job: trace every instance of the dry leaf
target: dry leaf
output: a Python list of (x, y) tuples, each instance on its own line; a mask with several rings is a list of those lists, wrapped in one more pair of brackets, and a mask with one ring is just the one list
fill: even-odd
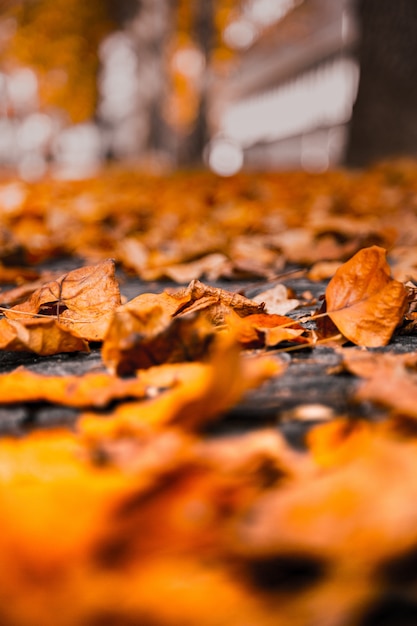
[(312, 266), (308, 272), (307, 276), (310, 280), (315, 281), (320, 281), (332, 278), (335, 273), (341, 266), (343, 262), (337, 261), (319, 261)]
[(270, 347), (275, 346), (284, 341), (299, 343), (308, 343), (309, 339), (305, 336), (307, 330), (295, 321), (288, 317), (279, 315), (262, 313), (254, 314), (241, 318), (231, 310), (226, 319), (226, 324), (236, 335), (237, 340), (246, 348)]
[(355, 348), (339, 348), (338, 352), (342, 355), (343, 365), (348, 371), (357, 376), (364, 378), (371, 378), (378, 377), (385, 381), (391, 377), (403, 373), (407, 367), (409, 371), (416, 368), (417, 353), (409, 353), (399, 354), (385, 353), (362, 350)]
[(39, 272), (34, 269), (27, 267), (13, 267), (5, 266), (0, 263), (0, 283), (8, 284), (15, 283), (23, 283), (28, 281), (32, 281), (36, 280), (39, 276)]
[(386, 251), (379, 247), (373, 246), (361, 250), (353, 257), (336, 271), (326, 290), (326, 300), (327, 314), (342, 334), (352, 342), (365, 347), (379, 347), (388, 343), (405, 310), (407, 295), (404, 285), (391, 278), (389, 266), (386, 261)]
[[(369, 401), (381, 406), (386, 407), (397, 414), (404, 415), (416, 419), (417, 417), (417, 406), (416, 402), (417, 394), (417, 379), (415, 373), (411, 374), (398, 362), (390, 368), (377, 368), (374, 375), (366, 380), (358, 389), (355, 397), (359, 401)], [(381, 374), (388, 374), (388, 376), (383, 378)]]
[(208, 422), (217, 418), (240, 400), (244, 393), (284, 370), (284, 364), (265, 357), (246, 359), (241, 355), (239, 345), (229, 336), (218, 335), (208, 363), (195, 364), (194, 368), (186, 370), (190, 377), (180, 381), (174, 389), (165, 392), (155, 399), (139, 404), (134, 403), (120, 406), (111, 417), (104, 421), (92, 416), (87, 416), (80, 420), (80, 428), (96, 439), (104, 434), (127, 434), (143, 428), (143, 424), (158, 428), (174, 424), (190, 430), (200, 429)]
[(188, 287), (174, 291), (167, 291), (160, 294), (143, 294), (118, 308), (114, 314), (104, 341), (102, 351), (102, 358), (108, 369), (121, 375), (126, 375), (140, 369), (164, 363), (203, 359), (207, 354), (217, 328), (224, 323), (229, 312), (234, 311), (243, 316), (255, 311), (261, 311), (264, 307), (244, 297), (221, 289), (207, 286), (198, 281), (192, 281)]
[(31, 352), (44, 356), (67, 352), (75, 352), (79, 351), (88, 352), (89, 348), (87, 342), (60, 325), (55, 318), (26, 318), (22, 316), (19, 320), (8, 319), (4, 318), (0, 319), (0, 350)]
[(143, 305), (135, 310), (131, 308), (117, 311), (114, 315), (111, 322), (102, 347), (102, 359), (108, 369), (120, 375), (127, 375), (139, 369), (150, 367), (158, 364), (197, 360), (205, 357), (214, 337), (214, 329), (204, 315), (172, 318), (162, 306), (150, 304), (148, 307), (143, 299)]
[(77, 336), (90, 341), (101, 341), (106, 333), (109, 322), (114, 311), (121, 304), (119, 287), (115, 277), (115, 265), (113, 260), (107, 260), (97, 265), (80, 268), (67, 273), (37, 289), (27, 300), (15, 306), (7, 312), (8, 318), (20, 320), (23, 316), (18, 313), (28, 314), (51, 313), (56, 314), (59, 324)]
[[(254, 507), (248, 510), (237, 525), (235, 537), (237, 551), (250, 562), (260, 559), (279, 561), (280, 556), (290, 555), (309, 558), (311, 563), (332, 563), (349, 564), (350, 575), (364, 577), (371, 567), (374, 572), (378, 562), (386, 563), (397, 553), (414, 546), (417, 539), (414, 507), (406, 503), (415, 501), (417, 490), (413, 477), (416, 470), (415, 443), (404, 444), (384, 436), (367, 424), (349, 424), (343, 420), (335, 425), (330, 422), (315, 428), (310, 444), (318, 465), (309, 475), (304, 475), (303, 481), (295, 482), (286, 489), (265, 494), (255, 502)], [(333, 458), (327, 457), (327, 451), (331, 452), (333, 446)], [(326, 453), (322, 465), (321, 450)]]
[(1, 402), (6, 404), (15, 403), (44, 401), (61, 405), (77, 407), (104, 407), (114, 400), (130, 398), (145, 398), (147, 394), (147, 386), (139, 379), (121, 379), (106, 373), (87, 373), (81, 376), (44, 376), (19, 367), (13, 372), (0, 375), (0, 394)]
[(264, 303), (266, 313), (270, 314), (283, 315), (299, 306), (300, 302), (297, 298), (288, 298), (288, 289), (283, 284), (279, 284), (274, 287), (260, 293), (253, 298), (253, 301), (260, 303), (258, 304)]
[(169, 292), (174, 298), (185, 301), (176, 313), (176, 315), (209, 308), (215, 310), (211, 317), (216, 318), (216, 307), (225, 306), (232, 309), (241, 317), (255, 313), (261, 313), (264, 309), (264, 305), (247, 298), (237, 293), (230, 292), (216, 287), (212, 287), (204, 284), (199, 281), (194, 280), (185, 288), (176, 292)]
[(212, 253), (201, 258), (187, 263), (174, 264), (164, 267), (148, 270), (141, 273), (145, 280), (158, 280), (168, 278), (178, 283), (187, 283), (193, 280), (198, 279), (204, 276), (209, 280), (217, 280), (226, 273), (230, 275), (230, 262), (224, 254), (218, 253)]

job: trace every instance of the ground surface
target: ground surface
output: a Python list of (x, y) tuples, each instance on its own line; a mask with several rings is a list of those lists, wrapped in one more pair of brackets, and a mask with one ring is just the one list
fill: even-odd
[[(0, 625), (5, 626), (408, 626), (417, 623), (417, 337), (416, 290), (409, 281), (417, 282), (417, 165), (405, 165), (357, 175), (337, 173), (316, 177), (302, 174), (222, 180), (188, 177), (155, 180), (128, 174), (82, 183), (25, 188), (15, 181), (0, 189), (2, 304), (23, 307), (29, 300), (14, 300), (6, 289), (10, 270), (18, 270), (36, 284), (34, 311), (16, 309), (1, 319), (3, 344), (18, 350), (33, 343), (7, 343), (11, 328), (43, 328), (46, 345), (51, 328), (61, 327), (81, 302), (84, 318), (76, 318), (89, 342), (90, 352), (1, 352), (0, 435)], [(198, 278), (208, 285), (252, 298), (282, 282), (302, 304), (284, 314), (293, 319), (267, 324), (273, 316), (239, 298), (189, 295), (143, 298), (135, 311), (121, 305), (110, 258), (115, 258), (121, 294), (128, 301), (143, 293), (159, 294)], [(319, 308), (330, 280), (346, 297), (340, 305), (326, 293), (327, 313), (345, 322), (356, 312), (358, 334), (320, 332), (320, 323), (310, 315)], [(102, 338), (92, 337), (110, 301), (117, 342), (105, 324)], [(122, 360), (107, 360), (108, 372), (93, 379), (82, 374), (103, 372), (106, 341)], [(31, 269), (57, 270), (58, 275), (39, 285)], [(254, 341), (244, 321), (258, 316), (263, 319)], [(146, 365), (137, 365), (131, 353), (147, 354), (155, 334), (157, 339)], [(56, 387), (46, 378), (14, 371), (21, 366), (30, 372), (60, 378)], [(22, 393), (28, 396), (53, 400), (21, 402)], [(127, 355), (128, 373), (116, 369)], [(78, 267), (77, 279), (66, 274)], [(271, 348), (264, 348), (271, 329)], [(273, 359), (251, 358), (265, 353)], [(303, 320), (301, 331), (292, 321)]]
[[(275, 425), (287, 438), (290, 443), (297, 447), (303, 446), (304, 435), (315, 424), (333, 417), (348, 415), (352, 417), (371, 419), (381, 416), (380, 410), (368, 402), (359, 402), (353, 397), (360, 381), (341, 367), (342, 357), (331, 347), (324, 346), (286, 351), (285, 345), (282, 349), (269, 351), (289, 366), (284, 374), (267, 382), (261, 387), (251, 392), (219, 422), (209, 429), (212, 434), (225, 434), (250, 430), (267, 425)], [(10, 372), (21, 365), (36, 373), (52, 376), (78, 375), (104, 370), (99, 345), (92, 344), (90, 353), (63, 353), (46, 357), (27, 353), (0, 351), (0, 373)], [(0, 405), (0, 434), (23, 434), (33, 429), (63, 425), (73, 426), (80, 412), (70, 407), (59, 407), (44, 403), (31, 403), (11, 406)], [(146, 282), (119, 273), (121, 294), (129, 300), (142, 293), (159, 293), (166, 289), (177, 289), (179, 285), (169, 282)], [(267, 288), (273, 287), (277, 282), (249, 281), (234, 282), (218, 281), (210, 284), (230, 291), (241, 293), (251, 298)], [(313, 294), (317, 299), (325, 293), (327, 281), (314, 282), (304, 278), (287, 278), (280, 281), (293, 290), (296, 297), (307, 291)], [(388, 346), (374, 350), (379, 353), (407, 353), (417, 350), (417, 335), (395, 335)], [(288, 315), (296, 319), (313, 312), (316, 307), (300, 307)], [(77, 266), (75, 261), (55, 261), (51, 267), (70, 269)]]

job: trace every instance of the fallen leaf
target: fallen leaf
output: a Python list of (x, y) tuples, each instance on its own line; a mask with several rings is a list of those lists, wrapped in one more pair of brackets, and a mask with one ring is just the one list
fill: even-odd
[[(308, 562), (326, 565), (338, 563), (349, 565), (350, 576), (366, 577), (365, 572), (376, 571), (378, 564), (388, 563), (396, 554), (415, 549), (417, 538), (414, 508), (412, 504), (417, 496), (416, 485), (413, 479), (416, 469), (416, 443), (405, 444), (384, 436), (371, 425), (363, 423), (356, 425), (341, 419), (341, 423), (326, 423), (315, 428), (310, 444), (317, 466), (299, 482), (295, 481), (287, 488), (266, 493), (247, 511), (236, 525), (234, 536), (236, 552), (249, 563), (264, 560), (279, 563), (279, 557), (293, 556), (295, 564), (297, 555)], [(330, 446), (334, 446), (332, 458), (327, 456)], [(320, 432), (327, 442), (323, 443)], [(320, 457), (323, 449), (325, 458)]]
[(114, 400), (130, 398), (145, 398), (147, 394), (147, 387), (140, 379), (121, 379), (106, 373), (87, 373), (81, 376), (47, 376), (35, 373), (24, 368), (18, 368), (12, 372), (0, 375), (0, 394), (1, 402), (6, 404), (15, 403), (44, 401), (61, 405), (77, 407), (104, 407)]
[(119, 287), (115, 277), (115, 265), (113, 260), (107, 260), (97, 265), (80, 268), (67, 273), (55, 280), (45, 284), (30, 295), (27, 300), (9, 309), (6, 314), (9, 319), (21, 319), (23, 314), (56, 313), (60, 326), (69, 330), (75, 335), (90, 341), (101, 341), (104, 337), (113, 312), (121, 304)]
[[(387, 408), (394, 413), (417, 419), (417, 407), (416, 403), (417, 391), (417, 379), (415, 373), (410, 373), (404, 366), (398, 362), (390, 368), (376, 368), (375, 374), (367, 379), (358, 389), (355, 395), (356, 401), (363, 401), (372, 402), (376, 404)], [(388, 374), (387, 378), (382, 378), (381, 374)]]
[(127, 375), (141, 369), (164, 363), (198, 360), (206, 356), (214, 336), (215, 329), (204, 316), (191, 315), (184, 317), (172, 318), (162, 306), (150, 304), (148, 307), (143, 299), (143, 306), (136, 309), (129, 309), (119, 310), (114, 314), (102, 346), (102, 359), (109, 371), (122, 375)]
[(375, 378), (379, 377), (382, 381), (386, 381), (392, 376), (400, 375), (407, 370), (410, 372), (416, 368), (417, 357), (417, 353), (411, 353), (397, 354), (376, 352), (354, 348), (339, 348), (338, 351), (341, 355), (343, 360), (343, 366), (351, 373), (362, 378)]
[(15, 283), (23, 283), (28, 281), (32, 281), (36, 280), (39, 276), (39, 272), (34, 269), (27, 267), (14, 267), (6, 266), (0, 263), (0, 283), (8, 284)]
[(218, 327), (224, 324), (230, 310), (241, 316), (264, 310), (262, 306), (238, 294), (205, 285), (198, 281), (192, 281), (188, 287), (174, 291), (166, 291), (160, 294), (142, 294), (118, 308), (112, 318), (102, 348), (102, 358), (108, 369), (121, 375), (126, 375), (140, 369), (163, 363), (186, 361), (202, 359), (206, 356)]
[(310, 280), (315, 281), (319, 281), (326, 280), (332, 278), (336, 271), (342, 266), (342, 262), (338, 261), (318, 261), (310, 268), (307, 275)]
[(238, 293), (232, 292), (216, 287), (206, 285), (199, 281), (194, 280), (185, 288), (176, 292), (167, 292), (174, 297), (184, 302), (175, 314), (183, 314), (209, 308), (214, 309), (214, 313), (211, 317), (216, 318), (216, 306), (225, 306), (232, 309), (241, 317), (255, 313), (261, 313), (264, 309), (264, 305), (253, 300), (247, 298)]
[(373, 246), (361, 250), (348, 261), (338, 269), (326, 289), (326, 310), (329, 317), (343, 335), (352, 342), (365, 347), (377, 347), (387, 345), (396, 327), (401, 320), (405, 310), (407, 293), (403, 284), (391, 278), (385, 250), (377, 246)]
[(127, 403), (115, 410), (112, 416), (105, 420), (89, 415), (82, 417), (79, 424), (80, 430), (95, 438), (103, 436), (133, 433), (144, 424), (159, 429), (168, 425), (178, 425), (185, 429), (198, 430), (236, 404), (248, 390), (256, 387), (269, 378), (282, 372), (285, 368), (284, 364), (268, 357), (244, 358), (236, 341), (229, 335), (218, 335), (212, 349), (208, 363), (196, 363), (194, 368), (186, 370), (190, 377), (181, 380), (177, 386), (161, 394), (155, 399), (140, 403)]
[(299, 343), (309, 343), (309, 339), (305, 336), (308, 331), (302, 326), (294, 320), (288, 317), (274, 314), (257, 313), (241, 318), (231, 310), (225, 320), (227, 325), (235, 334), (237, 339), (244, 347), (249, 348), (270, 347), (275, 346), (284, 341)]
[(266, 313), (270, 314), (283, 315), (299, 306), (300, 302), (297, 298), (288, 298), (288, 290), (286, 286), (282, 284), (279, 284), (274, 287), (260, 293), (253, 298), (254, 301), (260, 304), (264, 304)]
[(0, 319), (0, 349), (9, 351), (30, 352), (45, 356), (68, 352), (89, 352), (88, 343), (83, 339), (75, 335), (67, 329), (59, 324), (55, 318), (26, 318), (21, 316), (19, 320), (8, 319), (4, 318)]
[(142, 271), (142, 276), (147, 280), (159, 280), (168, 278), (178, 283), (186, 283), (204, 276), (209, 280), (217, 280), (225, 274), (230, 274), (231, 263), (225, 255), (220, 253), (212, 253), (190, 262), (186, 263), (174, 264), (159, 268)]

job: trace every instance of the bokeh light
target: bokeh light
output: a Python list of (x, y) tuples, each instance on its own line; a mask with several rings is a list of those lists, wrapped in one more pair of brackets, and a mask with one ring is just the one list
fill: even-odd
[(237, 173), (242, 168), (244, 160), (244, 155), (241, 146), (235, 141), (221, 137), (214, 139), (208, 149), (208, 163), (212, 171), (222, 176), (230, 176)]

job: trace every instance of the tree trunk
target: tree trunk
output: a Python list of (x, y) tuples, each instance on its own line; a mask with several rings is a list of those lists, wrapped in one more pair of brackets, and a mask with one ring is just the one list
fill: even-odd
[(407, 155), (417, 156), (417, 0), (358, 0), (357, 9), (362, 32), (358, 52), (361, 73), (357, 100), (354, 107), (346, 158), (346, 164), (350, 166), (361, 167), (379, 159)]
[(202, 163), (204, 150), (209, 138), (209, 131), (207, 121), (208, 97), (208, 69), (210, 65), (211, 54), (214, 42), (214, 0), (195, 0), (194, 11), (194, 38), (196, 43), (199, 47), (205, 59), (205, 71), (201, 87), (199, 105), (197, 116), (193, 127), (189, 135), (185, 138), (184, 142), (179, 151), (179, 163), (186, 166), (200, 165)]
[[(116, 158), (146, 158), (155, 155), (172, 157), (175, 147), (170, 130), (164, 119), (162, 111), (169, 87), (166, 59), (166, 47), (172, 34), (174, 3), (170, 0), (109, 0), (112, 13), (120, 27), (120, 31), (127, 39), (121, 39), (125, 56), (133, 53), (135, 58), (127, 57), (127, 67), (120, 67), (117, 71), (127, 77), (130, 84), (130, 101), (123, 104), (126, 113), (108, 121), (104, 116), (104, 123), (108, 125), (113, 136), (112, 153)], [(123, 95), (115, 93), (115, 99)]]

